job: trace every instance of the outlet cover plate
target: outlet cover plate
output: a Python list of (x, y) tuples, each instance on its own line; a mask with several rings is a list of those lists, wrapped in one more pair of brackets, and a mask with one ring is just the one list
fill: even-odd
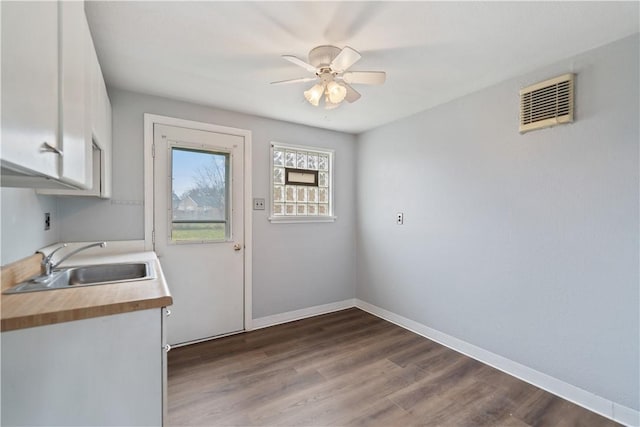
[(265, 210), (265, 199), (263, 198), (254, 198), (253, 201), (253, 209), (256, 210)]

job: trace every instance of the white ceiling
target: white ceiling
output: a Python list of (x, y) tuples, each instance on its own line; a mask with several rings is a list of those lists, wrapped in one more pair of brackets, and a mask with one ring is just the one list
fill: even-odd
[[(437, 105), (477, 90), (639, 31), (639, 2), (629, 2), (164, 2), (160, 1), (122, 2), (90, 2), (85, 5), (87, 15), (107, 84), (114, 87), (339, 131), (358, 133)], [(362, 95), (361, 100), (330, 111), (310, 106), (301, 93), (313, 83), (273, 86), (269, 82), (308, 76), (306, 71), (280, 58), (282, 54), (295, 55), (305, 60), (310, 49), (320, 44), (349, 45), (364, 56), (351, 70), (385, 70), (388, 81), (382, 86), (353, 85)]]

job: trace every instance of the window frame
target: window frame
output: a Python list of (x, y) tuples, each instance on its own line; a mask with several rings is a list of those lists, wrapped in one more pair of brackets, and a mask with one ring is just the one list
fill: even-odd
[[(334, 179), (334, 170), (335, 150), (325, 148), (310, 146), (289, 144), (272, 141), (270, 144), (269, 175), (270, 193), (269, 206), (269, 215), (268, 220), (272, 223), (310, 223), (333, 222), (338, 218), (335, 214), (334, 191), (335, 182)], [(311, 216), (309, 215), (300, 216), (294, 215), (274, 215), (273, 211), (274, 203), (274, 166), (273, 162), (275, 149), (286, 151), (286, 149), (303, 151), (326, 155), (328, 156), (328, 204), (329, 214), (320, 216), (316, 215)]]

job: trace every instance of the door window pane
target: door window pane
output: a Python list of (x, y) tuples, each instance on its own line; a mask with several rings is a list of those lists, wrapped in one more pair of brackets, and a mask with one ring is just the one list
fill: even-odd
[(228, 214), (229, 196), (229, 154), (215, 152), (171, 147), (171, 184), (172, 210), (170, 235), (173, 242), (182, 242), (223, 241), (228, 240), (230, 231)]

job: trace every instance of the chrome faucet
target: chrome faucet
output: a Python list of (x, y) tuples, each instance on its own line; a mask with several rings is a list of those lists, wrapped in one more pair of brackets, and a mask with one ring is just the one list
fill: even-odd
[(44, 275), (48, 276), (51, 274), (52, 268), (52, 263), (51, 261), (54, 254), (61, 249), (68, 247), (66, 243), (60, 246), (52, 251), (51, 253), (43, 258), (41, 265), (43, 269), (44, 273)]
[(55, 264), (52, 262), (52, 258), (55, 253), (59, 250), (68, 246), (66, 243), (60, 246), (53, 251), (47, 256), (43, 259), (42, 264), (45, 276), (50, 276), (53, 270), (59, 266), (63, 262), (72, 256), (76, 254), (81, 251), (94, 247), (99, 246), (103, 248), (106, 247), (106, 242), (97, 242), (79, 248), (73, 251), (66, 255)]

